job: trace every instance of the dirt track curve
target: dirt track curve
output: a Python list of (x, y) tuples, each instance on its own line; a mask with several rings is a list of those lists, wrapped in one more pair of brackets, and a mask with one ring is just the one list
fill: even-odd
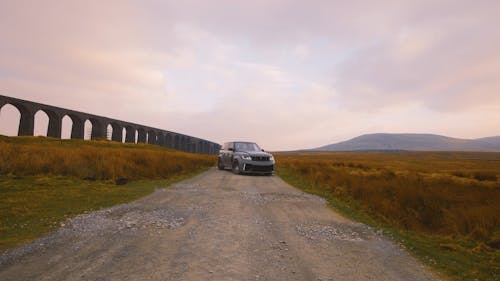
[(436, 280), (436, 277), (403, 250), (367, 226), (346, 220), (327, 207), (323, 199), (302, 192), (289, 186), (277, 177), (239, 176), (226, 171), (211, 170), (194, 178), (177, 184), (168, 189), (160, 189), (146, 197), (131, 203), (76, 217), (51, 235), (0, 256), (0, 280), (281, 280)]

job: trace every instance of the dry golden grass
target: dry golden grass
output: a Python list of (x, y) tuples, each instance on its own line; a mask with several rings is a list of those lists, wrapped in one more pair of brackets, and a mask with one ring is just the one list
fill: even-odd
[(28, 137), (16, 138), (0, 137), (0, 174), (10, 174), (22, 176), (41, 175), (58, 175), (103, 180), (125, 178), (130, 180), (143, 179), (166, 178), (172, 175), (214, 165), (215, 156), (186, 153), (167, 149), (157, 146), (134, 144), (123, 144), (104, 141), (92, 141), (64, 140)]
[[(0, 252), (30, 241), (57, 228), (62, 221), (78, 214), (135, 200), (152, 192), (157, 188), (164, 188), (175, 182), (194, 175), (215, 164), (215, 156), (193, 154), (175, 151), (156, 146), (135, 144), (123, 144), (105, 141), (87, 141), (26, 137), (0, 137)], [(115, 180), (124, 178), (131, 182), (126, 185), (116, 185)]]
[(387, 153), (377, 152), (349, 153), (276, 153), (278, 174), (288, 182), (305, 191), (325, 197), (341, 213), (351, 218), (382, 228), (421, 260), (443, 274), (444, 280), (500, 280), (500, 153), (399, 152)]
[(500, 231), (500, 153), (420, 153), (416, 152), (382, 153), (291, 153), (278, 155), (279, 168), (295, 174), (310, 184), (321, 187), (323, 191), (345, 200), (354, 202), (362, 209), (377, 219), (400, 228), (417, 232), (464, 237), (468, 239), (487, 242)]

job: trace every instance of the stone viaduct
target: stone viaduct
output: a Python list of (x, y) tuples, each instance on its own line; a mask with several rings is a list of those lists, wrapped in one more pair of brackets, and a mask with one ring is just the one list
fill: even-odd
[(5, 96), (0, 95), (0, 110), (4, 105), (9, 104), (17, 108), (20, 113), (20, 118), (18, 136), (33, 136), (34, 132), (35, 114), (39, 111), (45, 112), (49, 119), (47, 134), (48, 137), (61, 138), (62, 132), (62, 120), (66, 115), (72, 120), (71, 139), (84, 139), (85, 122), (88, 120), (92, 125), (91, 139), (106, 139), (109, 125), (112, 129), (111, 141), (123, 142), (123, 135), (125, 130), (125, 142), (130, 143), (148, 143), (166, 147), (187, 152), (205, 154), (217, 154), (220, 148), (219, 144), (202, 139), (169, 131), (114, 119), (62, 108)]

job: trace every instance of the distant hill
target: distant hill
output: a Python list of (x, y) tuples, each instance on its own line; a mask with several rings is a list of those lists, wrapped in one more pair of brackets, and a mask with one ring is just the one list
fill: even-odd
[(500, 136), (488, 137), (476, 139), (461, 139), (431, 134), (394, 134), (378, 133), (376, 134), (367, 134), (359, 136), (349, 140), (312, 149), (314, 151), (374, 151), (395, 150), (418, 151), (495, 151), (500, 152)]

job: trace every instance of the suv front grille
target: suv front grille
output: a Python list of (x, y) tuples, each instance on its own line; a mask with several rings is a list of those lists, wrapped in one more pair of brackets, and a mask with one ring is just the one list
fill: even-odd
[(244, 171), (251, 172), (264, 172), (269, 173), (273, 172), (274, 168), (274, 165), (261, 166), (257, 165), (245, 164)]
[(251, 157), (253, 161), (269, 161), (269, 157), (267, 156), (253, 156)]

